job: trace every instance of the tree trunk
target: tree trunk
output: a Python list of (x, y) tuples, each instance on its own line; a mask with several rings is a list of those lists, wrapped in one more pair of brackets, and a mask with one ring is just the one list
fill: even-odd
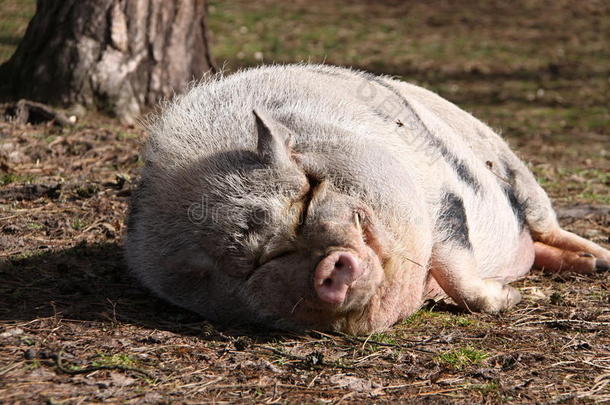
[(210, 56), (206, 33), (206, 1), (201, 0), (38, 0), (36, 12), (19, 47), (9, 61), (2, 66), (0, 75), (5, 83), (3, 93), (14, 99), (23, 98), (66, 106), (77, 104), (115, 114), (126, 122), (133, 122), (143, 109), (184, 90), (189, 82), (214, 69)]

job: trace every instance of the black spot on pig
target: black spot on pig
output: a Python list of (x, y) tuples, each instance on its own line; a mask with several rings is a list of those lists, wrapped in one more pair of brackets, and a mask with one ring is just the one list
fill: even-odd
[(443, 242), (452, 242), (464, 248), (471, 249), (471, 244), (469, 238), (469, 231), (467, 219), (463, 201), (459, 196), (451, 192), (445, 192), (442, 197), (440, 204), (440, 212), (436, 224), (437, 229), (445, 235)]
[(458, 158), (446, 149), (446, 147), (441, 148), (441, 153), (455, 171), (459, 179), (470, 186), (477, 193), (480, 189), (480, 184), (472, 172), (467, 166), (465, 162)]
[(523, 204), (519, 202), (516, 196), (512, 187), (507, 186), (504, 187), (504, 191), (513, 211), (514, 214), (519, 224), (519, 229), (522, 230), (525, 224), (525, 208)]
[(519, 201), (514, 191), (514, 187), (516, 175), (515, 170), (506, 162), (502, 162), (503, 166), (504, 166), (505, 178), (507, 182), (503, 182), (502, 187), (505, 194), (511, 206), (513, 212), (519, 224), (520, 229), (523, 229), (526, 221), (525, 210), (526, 212), (526, 207), (524, 202)]
[(509, 163), (503, 160), (501, 161), (503, 168), (504, 166), (504, 172), (506, 180), (512, 185), (515, 183), (516, 179), (516, 172)]
[(427, 133), (429, 145), (437, 149), (443, 157), (453, 169), (459, 179), (471, 187), (477, 193), (481, 188), (480, 184), (464, 161), (460, 159), (447, 149), (447, 147), (442, 140), (435, 136), (429, 131), (425, 129)]

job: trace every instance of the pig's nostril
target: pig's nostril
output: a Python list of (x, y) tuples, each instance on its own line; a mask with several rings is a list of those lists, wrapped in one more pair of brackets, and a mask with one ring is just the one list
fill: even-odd
[(335, 268), (338, 270), (341, 270), (347, 268), (348, 270), (352, 267), (348, 259), (344, 256), (340, 256), (336, 262), (335, 264)]
[(315, 271), (314, 278), (314, 285), (319, 299), (330, 304), (338, 305), (344, 302), (353, 283), (362, 275), (364, 271), (356, 256), (348, 252), (335, 252), (320, 261)]

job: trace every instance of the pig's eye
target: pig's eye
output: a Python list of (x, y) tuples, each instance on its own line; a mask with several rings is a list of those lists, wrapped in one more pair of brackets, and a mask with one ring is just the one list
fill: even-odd
[(255, 266), (256, 268), (268, 263), (269, 262), (289, 255), (295, 252), (291, 249), (285, 249), (283, 250), (275, 251), (266, 253), (264, 254), (256, 260)]
[(250, 217), (248, 219), (247, 223), (247, 227), (249, 232), (253, 232), (260, 229), (264, 226), (269, 224), (271, 220), (270, 217), (270, 213), (266, 210), (262, 208), (255, 208), (251, 213)]

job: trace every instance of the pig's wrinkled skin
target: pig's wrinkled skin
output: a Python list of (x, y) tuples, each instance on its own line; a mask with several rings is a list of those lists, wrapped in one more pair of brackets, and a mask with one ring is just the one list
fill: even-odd
[(567, 270), (585, 273), (607, 268), (610, 252), (593, 243), (560, 229), (548, 198), (530, 172), (496, 133), (466, 112), (425, 89), (385, 77), (322, 65), (294, 65), (257, 68), (203, 83), (169, 105), (151, 127), (140, 186), (134, 196), (125, 251), (130, 268), (146, 286), (161, 297), (218, 322), (260, 322), (280, 328), (320, 328), (362, 334), (383, 330), (417, 310), (425, 300), (445, 293), (468, 310), (494, 312), (510, 308), (520, 300), (520, 294), (506, 283), (523, 277), (535, 263), (551, 270)]

